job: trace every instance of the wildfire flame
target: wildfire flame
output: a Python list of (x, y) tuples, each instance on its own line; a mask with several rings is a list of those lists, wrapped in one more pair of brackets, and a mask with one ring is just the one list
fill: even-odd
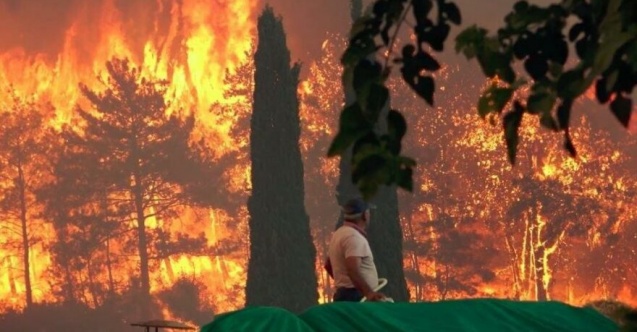
[[(580, 250), (588, 250), (612, 266), (622, 263), (612, 256), (613, 247), (603, 245), (603, 238), (627, 231), (623, 245), (628, 246), (636, 217), (627, 207), (637, 203), (630, 191), (637, 182), (637, 174), (627, 174), (619, 167), (630, 158), (607, 137), (596, 136), (589, 123), (582, 119), (572, 134), (580, 152), (579, 159), (565, 158), (557, 138), (538, 131), (537, 124), (525, 118), (521, 129), (520, 166), (513, 169), (506, 161), (501, 127), (479, 121), (472, 106), (476, 101), (464, 93), (468, 88), (450, 78), (455, 68), (445, 68), (435, 78), (444, 88), (437, 92), (445, 104), (432, 111), (398, 82), (391, 82), (392, 102), (405, 112), (410, 125), (405, 146), (421, 163), (414, 176), (418, 187), (410, 198), (401, 197), (401, 218), (407, 244), (441, 250), (442, 232), (434, 228), (445, 215), (454, 220), (451, 231), (474, 233), (493, 243), (500, 261), (486, 266), (496, 277), (480, 279), (473, 274), (467, 276), (475, 293), (454, 290), (443, 294), (440, 281), (444, 273), (467, 275), (464, 268), (428, 255), (427, 251), (406, 248), (405, 261), (413, 301), (476, 295), (537, 299), (539, 290), (546, 287), (555, 298), (578, 304), (587, 301), (586, 291), (598, 297), (614, 296), (635, 305), (635, 289), (625, 280), (636, 273), (629, 269), (611, 277), (587, 273)], [(16, 42), (0, 49), (0, 85), (11, 86), (19, 96), (54, 105), (53, 127), (73, 122), (75, 104), (83, 103), (77, 87), (80, 82), (99, 90), (105, 62), (114, 57), (126, 57), (140, 66), (145, 77), (169, 80), (170, 111), (195, 112), (199, 138), (204, 138), (218, 159), (233, 152), (239, 156), (224, 170), (225, 191), (246, 198), (251, 188), (246, 118), (252, 105), (249, 96), (229, 97), (225, 93), (236, 84), (226, 82), (227, 74), (250, 62), (256, 5), (250, 0), (215, 2), (203, 0), (119, 2), (114, 0), (72, 1), (70, 20), (64, 22), (58, 47), (37, 51)], [(329, 302), (333, 286), (322, 269), (328, 239), (338, 215), (333, 203), (338, 172), (338, 160), (323, 158), (334, 133), (343, 101), (338, 59), (346, 43), (342, 36), (330, 36), (322, 43), (323, 55), (308, 66), (306, 79), (299, 86), (302, 128), (301, 148), (305, 163), (306, 203), (316, 247), (321, 302)], [(242, 241), (240, 250), (221, 256), (176, 255), (160, 260), (151, 273), (151, 291), (155, 294), (169, 288), (184, 277), (205, 280), (207, 290), (200, 298), (220, 312), (242, 307), (247, 255), (247, 224), (248, 214), (245, 207), (238, 211), (185, 209), (176, 224), (157, 219), (148, 220), (149, 227), (166, 228), (170, 232), (203, 233), (209, 246), (222, 246), (225, 240)], [(612, 212), (618, 220), (607, 228), (596, 226), (581, 234), (573, 230), (548, 235), (557, 210), (546, 211), (531, 198), (514, 219), (506, 211), (525, 192), (512, 182), (521, 176), (539, 186), (551, 183), (583, 197), (604, 196), (602, 212), (591, 213), (595, 225), (605, 224)], [(16, 235), (0, 228), (0, 311), (23, 307), (25, 287), (21, 278), (19, 248), (10, 246)], [(55, 302), (54, 285), (47, 283), (52, 261), (47, 246), (55, 241), (51, 227), (44, 224), (33, 231), (44, 239), (30, 249), (35, 302)], [(19, 35), (23, 26), (6, 16), (20, 14), (20, 8), (7, 8), (6, 15), (0, 12), (1, 33)], [(117, 279), (125, 282), (137, 273), (134, 260), (118, 265)], [(22, 2), (24, 16), (38, 10), (34, 1)], [(11, 107), (10, 94), (0, 94), (0, 106)], [(176, 316), (166, 306), (162, 311), (165, 318)], [(619, 194), (616, 203), (607, 183)], [(456, 196), (461, 204), (442, 199)], [(107, 275), (98, 275), (99, 282), (105, 282)]]
[[(44, 6), (29, 1), (0, 3), (0, 22), (9, 23), (1, 29), (3, 37), (18, 36), (25, 38), (40, 38), (50, 31), (38, 31), (25, 36), (31, 29), (19, 22), (29, 22), (37, 26), (37, 20), (53, 21), (61, 32), (59, 45), (36, 51), (22, 45), (24, 39), (0, 48), (0, 88), (3, 92), (10, 89), (24, 99), (53, 105), (55, 112), (51, 125), (56, 128), (73, 121), (75, 105), (83, 103), (78, 85), (82, 83), (99, 90), (105, 75), (105, 63), (113, 58), (127, 58), (141, 68), (143, 78), (169, 80), (168, 98), (172, 104), (171, 112), (181, 108), (186, 112), (195, 112), (199, 136), (205, 138), (217, 157), (238, 149), (230, 131), (237, 118), (210, 112), (213, 103), (228, 103), (223, 94), (226, 87), (224, 81), (225, 74), (247, 59), (247, 52), (252, 46), (255, 27), (256, 2), (247, 0), (218, 2), (204, 0), (123, 2), (112, 0), (96, 1), (73, 1), (64, 13), (68, 21), (52, 16), (59, 12), (55, 7), (49, 16), (41, 10)], [(244, 259), (230, 260), (220, 257), (212, 258), (208, 256), (194, 257), (185, 255), (164, 260), (151, 279), (151, 290), (155, 292), (166, 288), (183, 276), (207, 276), (210, 295), (231, 287), (245, 278)], [(11, 249), (8, 244), (15, 236), (0, 230), (0, 258), (0, 311), (10, 308), (21, 308), (24, 304), (24, 285), (21, 281), (17, 248)], [(30, 249), (35, 302), (54, 302), (51, 285), (47, 283), (47, 269), (52, 265), (46, 247), (55, 240), (47, 238), (47, 234), (55, 234), (47, 227), (32, 230), (45, 240)], [(206, 218), (210, 223), (204, 227), (194, 223), (198, 218), (185, 210), (180, 228), (169, 231), (191, 231), (195, 234), (203, 231), (211, 247), (230, 235), (224, 224), (237, 216), (230, 216), (224, 211), (212, 210)], [(249, 166), (241, 165), (230, 173), (231, 187), (246, 188), (245, 178), (249, 179)], [(0, 104), (4, 110), (10, 109), (12, 103), (11, 94), (0, 93)], [(232, 305), (218, 300), (217, 310), (225, 310), (242, 301), (239, 297)], [(132, 261), (127, 271), (117, 272), (122, 276), (134, 274), (135, 266)], [(162, 227), (162, 220), (148, 220), (149, 227)], [(22, 17), (18, 23), (15, 17)]]

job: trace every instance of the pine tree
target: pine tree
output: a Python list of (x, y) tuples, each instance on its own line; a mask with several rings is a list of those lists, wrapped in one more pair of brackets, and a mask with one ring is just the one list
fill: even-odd
[[(64, 162), (56, 167), (57, 188), (82, 194), (75, 196), (71, 205), (76, 209), (75, 217), (66, 221), (89, 232), (88, 236), (95, 237), (93, 244), (111, 240), (118, 228), (104, 229), (108, 225), (117, 224), (134, 232), (135, 237), (130, 239), (116, 238), (119, 242), (129, 240), (136, 248), (139, 258), (140, 301), (142, 313), (147, 314), (150, 307), (150, 271), (154, 260), (195, 247), (205, 250), (205, 239), (180, 236), (170, 239), (161, 227), (148, 228), (148, 222), (152, 218), (169, 222), (184, 206), (207, 205), (205, 197), (218, 188), (207, 188), (206, 184), (213, 179), (210, 164), (205, 159), (201, 146), (189, 141), (195, 125), (193, 115), (181, 117), (178, 111), (168, 114), (169, 105), (165, 98), (167, 82), (149, 80), (142, 77), (139, 69), (131, 65), (128, 60), (114, 59), (106, 64), (108, 75), (105, 92), (95, 92), (83, 84), (80, 89), (92, 107), (87, 109), (77, 108), (82, 122), (78, 126), (65, 128), (63, 133), (67, 146), (61, 158)], [(105, 248), (105, 263), (110, 262), (109, 249)]]
[(250, 146), (252, 165), (252, 192), (248, 202), (250, 217), (250, 257), (246, 290), (246, 305), (264, 305), (279, 306), (298, 313), (318, 302), (317, 281), (314, 268), (316, 255), (311, 236), (308, 217), (304, 205), (303, 167), (299, 145), (300, 131), (299, 108), (297, 89), (300, 64), (295, 64), (290, 68), (290, 56), (281, 19), (276, 17), (271, 7), (266, 7), (258, 20), (258, 44), (255, 56), (255, 83), (253, 111), (251, 122)]
[(35, 196), (35, 192), (44, 182), (50, 173), (47, 155), (48, 148), (53, 141), (51, 132), (46, 129), (45, 118), (38, 105), (20, 99), (14, 95), (12, 109), (0, 113), (0, 184), (0, 215), (2, 222), (0, 227), (9, 231), (14, 234), (19, 234), (19, 246), (22, 252), (23, 276), (25, 291), (25, 302), (27, 307), (32, 306), (34, 302), (33, 295), (32, 264), (30, 260), (32, 247), (36, 241), (35, 230), (43, 226), (35, 224), (40, 220), (40, 207)]

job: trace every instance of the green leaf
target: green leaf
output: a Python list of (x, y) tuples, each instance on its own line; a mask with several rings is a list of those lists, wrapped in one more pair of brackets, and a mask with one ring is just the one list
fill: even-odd
[(554, 95), (547, 93), (542, 92), (540, 93), (534, 93), (528, 98), (527, 107), (529, 113), (534, 114), (539, 114), (550, 113), (555, 103), (556, 99)]
[(368, 89), (371, 84), (379, 82), (381, 80), (382, 72), (382, 66), (376, 61), (364, 59), (357, 63), (354, 68), (352, 85), (355, 91), (360, 94), (361, 90)]
[(559, 126), (556, 121), (551, 115), (550, 113), (545, 113), (541, 115), (540, 120), (540, 124), (544, 127), (550, 130), (555, 132), (559, 131)]
[(390, 181), (390, 171), (388, 168), (389, 162), (388, 157), (380, 154), (372, 154), (363, 158), (358, 162), (353, 165), (352, 174), (352, 182), (356, 184), (365, 199), (371, 198), (378, 190), (380, 186)]
[(433, 6), (432, 0), (420, 0), (416, 1), (411, 1), (412, 5), (412, 12), (413, 16), (416, 21), (416, 26), (422, 26), (426, 25), (429, 13)]
[(610, 99), (611, 95), (608, 90), (607, 77), (602, 77), (596, 81), (595, 86), (595, 93), (596, 97), (600, 104), (601, 103), (606, 103)]
[(434, 102), (433, 98), (435, 86), (433, 78), (429, 76), (419, 77), (415, 86), (415, 91), (431, 105), (433, 106)]
[(507, 147), (507, 152), (509, 160), (512, 165), (515, 165), (516, 159), (517, 149), (519, 142), (519, 135), (518, 130), (521, 124), (522, 119), (524, 112), (524, 110), (520, 103), (516, 101), (514, 104), (514, 110), (508, 113), (504, 116), (503, 123), (505, 134), (505, 140)]
[(401, 73), (404, 80), (415, 92), (427, 102), (432, 106), (434, 102), (433, 97), (435, 87), (433, 78), (429, 76), (422, 76), (420, 72), (415, 70), (411, 65), (405, 63), (401, 69)]
[(610, 72), (606, 78), (606, 91), (613, 91), (613, 87), (614, 87), (617, 81), (619, 75), (619, 71), (618, 70), (614, 70)]
[(470, 26), (472, 27), (467, 28), (460, 33), (456, 38), (456, 43), (455, 47), (456, 53), (463, 53), (467, 59), (471, 59), (477, 56), (480, 50), (484, 48), (485, 39), (487, 35), (488, 31), (483, 28), (478, 28), (477, 25)]
[(633, 41), (626, 51), (627, 59), (628, 64), (630, 65), (633, 71), (637, 72), (637, 41)]
[(428, 71), (435, 71), (441, 68), (441, 67), (437, 60), (434, 58), (428, 53), (424, 51), (420, 50), (416, 55), (414, 59), (415, 61), (415, 65), (420, 69), (424, 69)]
[(352, 161), (354, 164), (358, 162), (369, 155), (382, 153), (383, 149), (381, 146), (382, 141), (374, 131), (369, 131), (368, 133), (356, 140), (353, 146), (352, 151)]
[(359, 16), (353, 23), (350, 29), (349, 36), (350, 39), (352, 39), (364, 31), (368, 30), (368, 28), (371, 18), (368, 16)]
[(384, 85), (373, 83), (369, 88), (369, 94), (366, 96), (367, 100), (361, 104), (366, 105), (365, 114), (371, 123), (376, 123), (380, 114), (382, 110), (387, 104), (389, 97), (389, 91)]
[(628, 127), (630, 120), (632, 112), (632, 100), (624, 97), (620, 94), (617, 94), (614, 100), (611, 102), (610, 107), (611, 111), (624, 127)]
[(561, 103), (558, 107), (557, 112), (557, 116), (559, 128), (562, 130), (568, 130), (570, 122), (570, 114), (572, 105), (572, 101), (567, 99), (561, 101)]
[(443, 8), (443, 10), (450, 21), (457, 25), (460, 25), (462, 20), (460, 11), (457, 6), (453, 3), (446, 3)]
[(393, 155), (396, 156), (400, 154), (402, 148), (402, 144), (401, 140), (397, 140), (392, 137), (388, 134), (385, 134), (380, 137), (380, 141), (382, 142), (382, 148), (388, 151)]
[(341, 63), (345, 67), (353, 67), (361, 61), (377, 51), (380, 47), (375, 44), (374, 39), (374, 35), (368, 30), (370, 29), (365, 29), (352, 38), (350, 42), (341, 59)]
[(332, 157), (337, 155), (341, 155), (358, 139), (362, 137), (371, 131), (372, 131), (372, 127), (368, 121), (366, 120), (358, 103), (355, 103), (348, 106), (342, 111), (340, 116), (339, 131), (329, 147), (328, 153), (328, 157)]
[(572, 26), (569, 32), (568, 36), (570, 41), (572, 42), (576, 40), (579, 36), (581, 34), (585, 32), (586, 30), (586, 26), (581, 22)]
[(576, 150), (569, 133), (568, 130), (565, 133), (565, 139), (564, 146), (571, 156), (571, 157), (575, 157), (578, 155), (577, 154)]
[(631, 40), (635, 38), (632, 33), (627, 32), (623, 33), (614, 34), (606, 39), (604, 41), (597, 50), (594, 61), (592, 74), (596, 75), (603, 72), (612, 64), (616, 51), (626, 43)]
[(584, 79), (582, 71), (577, 69), (575, 70), (570, 70), (563, 73), (559, 78), (556, 85), (556, 89), (559, 97), (565, 99), (574, 100), (585, 91), (585, 87), (583, 83)]
[(509, 88), (501, 88), (494, 84), (487, 89), (481, 96), (478, 102), (478, 112), (480, 116), (484, 119), (488, 114), (494, 112), (501, 113), (505, 106), (510, 100), (515, 89)]
[(549, 65), (549, 72), (552, 76), (556, 78), (560, 76), (563, 72), (563, 65), (560, 64), (555, 62), (550, 62)]
[(528, 57), (524, 63), (524, 66), (526, 70), (534, 80), (538, 81), (544, 78), (549, 69), (548, 60), (542, 56), (533, 55)]
[(365, 157), (355, 164), (353, 169), (352, 178), (352, 182), (357, 183), (365, 178), (379, 178), (384, 175), (379, 174), (383, 169), (387, 163), (386, 157), (380, 154), (372, 154)]
[(482, 69), (485, 75), (489, 77), (493, 77), (498, 76), (507, 83), (512, 84), (515, 80), (516, 76), (511, 66), (511, 56), (498, 52), (490, 51), (486, 51), (478, 54), (478, 59)]
[(413, 191), (413, 170), (410, 166), (405, 168), (399, 169), (396, 179), (396, 184), (400, 187), (411, 192)]
[(418, 30), (415, 31), (419, 37), (418, 39), (421, 44), (425, 42), (429, 44), (433, 50), (439, 51), (443, 51), (444, 43), (449, 35), (450, 29), (450, 25), (440, 21), (437, 25), (433, 25), (430, 29), (426, 29), (426, 31)]
[(548, 10), (539, 7), (535, 5), (530, 5), (525, 1), (519, 1), (514, 7), (514, 12), (506, 16), (505, 20), (510, 27), (515, 30), (524, 30), (528, 28), (530, 24), (538, 23), (546, 21), (549, 17), (550, 13)]
[(407, 157), (403, 156), (399, 156), (397, 159), (397, 162), (401, 165), (405, 165), (403, 166), (408, 167), (412, 168), (416, 166), (416, 162), (414, 159)]
[(399, 111), (395, 110), (390, 110), (387, 115), (388, 131), (389, 136), (393, 139), (400, 142), (406, 132), (407, 128), (407, 124), (405, 119)]
[[(400, 17), (403, 12), (405, 4), (404, 1), (392, 1), (388, 3), (376, 2), (374, 9), (375, 15), (380, 18), (385, 17), (384, 26), (380, 34), (384, 44), (384, 45), (388, 46), (391, 41), (389, 34), (391, 29), (395, 26), (395, 23)], [(377, 6), (383, 7), (385, 8), (377, 8)]]

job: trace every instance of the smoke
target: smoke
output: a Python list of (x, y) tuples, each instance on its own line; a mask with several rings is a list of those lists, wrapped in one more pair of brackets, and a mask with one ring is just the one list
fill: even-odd
[(54, 54), (60, 51), (64, 37), (64, 32), (75, 12), (73, 9), (78, 0), (39, 1), (17, 0), (0, 0), (0, 53), (16, 48), (21, 48), (28, 53), (49, 53)]

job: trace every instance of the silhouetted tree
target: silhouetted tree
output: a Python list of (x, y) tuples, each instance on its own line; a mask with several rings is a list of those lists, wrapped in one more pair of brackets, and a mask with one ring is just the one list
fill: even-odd
[(303, 166), (299, 146), (300, 128), (297, 89), (300, 64), (295, 64), (290, 68), (290, 56), (281, 19), (276, 17), (271, 7), (266, 7), (258, 21), (258, 44), (255, 56), (255, 88), (250, 140), (252, 167), (252, 193), (248, 201), (250, 233), (250, 255), (246, 293), (247, 305), (270, 305), (279, 306), (298, 312), (316, 304), (318, 297), (315, 270), (315, 252), (309, 228), (309, 221), (304, 206)]
[[(402, 243), (403, 239), (399, 216), (396, 186), (392, 185), (379, 190), (377, 195), (372, 200), (376, 207), (372, 214), (372, 223), (368, 231), (370, 244), (379, 275), (388, 279), (388, 284), (383, 291), (390, 295), (395, 301), (407, 301), (409, 297), (403, 269)], [(352, 169), (352, 147), (348, 149), (341, 157), (339, 164), (340, 173), (337, 188), (337, 201), (341, 207), (349, 198), (361, 195), (353, 180), (358, 172), (367, 170), (364, 166)], [(351, 0), (351, 7), (352, 20), (357, 21), (362, 5), (360, 0)], [(345, 85), (345, 98), (347, 106), (355, 101), (354, 85)], [(380, 121), (376, 130), (380, 132), (387, 132), (385, 121)], [(337, 227), (343, 222), (342, 213), (337, 223)], [(386, 105), (381, 113), (386, 114), (388, 110)]]
[(200, 296), (202, 292), (206, 287), (205, 283), (183, 278), (181, 278), (174, 283), (171, 288), (161, 291), (158, 296), (168, 307), (172, 313), (181, 319), (193, 322), (199, 325), (203, 325), (209, 322), (212, 318), (212, 308), (209, 308), (202, 300)]
[(33, 224), (41, 220), (41, 210), (34, 193), (44, 182), (50, 174), (47, 152), (53, 141), (51, 133), (46, 127), (44, 113), (35, 103), (22, 100), (14, 96), (12, 109), (0, 113), (0, 184), (0, 214), (3, 218), (4, 228), (18, 235), (22, 254), (23, 272), (25, 291), (25, 300), (27, 307), (33, 306), (33, 284), (30, 251), (36, 240), (34, 228), (39, 227)]
[[(103, 92), (95, 92), (84, 85), (79, 86), (92, 107), (88, 110), (77, 108), (81, 121), (79, 126), (65, 128), (63, 134), (68, 146), (62, 159), (66, 164), (59, 164), (57, 185), (80, 194), (74, 206), (79, 212), (73, 222), (80, 225), (87, 223), (85, 218), (93, 218), (93, 222), (105, 224), (116, 222), (131, 231), (129, 224), (133, 222), (136, 235), (134, 242), (140, 261), (140, 279), (142, 307), (146, 307), (150, 302), (149, 261), (185, 251), (190, 252), (198, 248), (200, 253), (205, 252), (206, 243), (201, 234), (197, 239), (179, 235), (177, 239), (167, 239), (162, 227), (154, 227), (152, 231), (146, 226), (149, 218), (166, 221), (174, 217), (181, 207), (188, 204), (210, 205), (208, 195), (217, 188), (206, 188), (206, 182), (213, 179), (210, 168), (199, 144), (189, 142), (194, 126), (194, 115), (182, 116), (178, 109), (168, 114), (169, 106), (165, 100), (166, 82), (148, 80), (142, 77), (139, 69), (132, 67), (127, 60), (114, 59), (105, 64), (110, 77), (104, 82), (107, 89)], [(96, 243), (108, 244), (109, 239), (118, 234), (112, 229), (104, 233), (93, 233)], [(167, 240), (176, 241), (181, 249), (167, 246)], [(148, 255), (152, 247), (159, 251), (157, 256)], [(152, 240), (156, 238), (160, 240), (161, 249)]]

